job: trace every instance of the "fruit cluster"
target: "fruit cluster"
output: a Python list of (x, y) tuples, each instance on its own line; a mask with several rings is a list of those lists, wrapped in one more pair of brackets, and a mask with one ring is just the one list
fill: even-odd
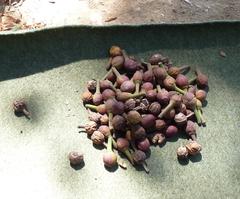
[(190, 155), (197, 155), (201, 150), (201, 145), (197, 143), (196, 124), (201, 125), (205, 125), (205, 120), (202, 113), (202, 104), (205, 100), (207, 95), (206, 89), (208, 86), (208, 77), (198, 70), (195, 71), (196, 77), (190, 80), (184, 74), (190, 70), (189, 66), (178, 67), (174, 66), (168, 58), (160, 54), (153, 54), (146, 63), (144, 60), (139, 61), (134, 58), (127, 55), (126, 51), (117, 46), (112, 46), (109, 51), (110, 57), (107, 67), (108, 72), (102, 80), (91, 80), (87, 82), (87, 88), (82, 95), (82, 100), (86, 109), (88, 110), (90, 122), (78, 128), (84, 128), (94, 144), (107, 146), (107, 151), (103, 156), (103, 162), (106, 167), (111, 167), (118, 164), (122, 167), (127, 166), (116, 151), (125, 154), (132, 165), (142, 165), (148, 173), (146, 161), (146, 153), (149, 149), (151, 144), (156, 145), (162, 145), (169, 139), (177, 135), (181, 132), (184, 132), (190, 140), (186, 146), (181, 146), (177, 151), (178, 158), (186, 158)]

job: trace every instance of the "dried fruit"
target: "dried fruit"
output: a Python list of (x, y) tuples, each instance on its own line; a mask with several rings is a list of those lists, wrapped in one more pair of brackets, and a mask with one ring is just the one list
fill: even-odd
[(90, 121), (84, 125), (79, 125), (78, 128), (84, 128), (86, 132), (88, 135), (92, 135), (95, 130), (96, 132), (97, 128), (97, 123), (93, 121)]
[(165, 129), (166, 127), (166, 122), (165, 121), (161, 119), (158, 119), (154, 122), (156, 123), (155, 127), (157, 131), (161, 131)]
[(106, 114), (105, 114), (101, 116), (100, 121), (101, 125), (107, 125), (109, 121), (108, 115)]
[(188, 79), (185, 75), (181, 74), (178, 74), (180, 75), (177, 75), (176, 80), (176, 84), (179, 88), (183, 89), (188, 87), (189, 84)]
[(150, 113), (156, 116), (158, 116), (159, 115), (161, 111), (161, 107), (160, 103), (156, 102), (154, 102), (150, 104), (149, 108), (148, 108)]
[(150, 63), (148, 63), (147, 65), (147, 69), (148, 68), (146, 72), (143, 73), (143, 81), (146, 82), (152, 82), (154, 77), (152, 67)]
[(160, 61), (161, 63), (163, 61), (165, 57), (159, 53), (155, 53), (157, 54), (153, 54), (149, 59), (149, 62), (153, 65), (158, 65)]
[(197, 99), (201, 101), (202, 102), (206, 99), (207, 95), (206, 91), (202, 90), (197, 90), (195, 94)]
[(134, 125), (140, 123), (142, 118), (141, 117), (141, 116), (138, 112), (133, 110), (134, 111), (129, 111), (127, 115), (127, 119), (129, 124), (132, 125)]
[(103, 114), (107, 113), (106, 107), (105, 104), (102, 104), (97, 106), (89, 104), (85, 104), (85, 107), (97, 112), (101, 113), (99, 114)]
[(164, 134), (160, 132), (155, 132), (154, 136), (152, 138), (152, 143), (155, 144), (159, 144), (160, 145), (166, 142), (166, 138)]
[(140, 84), (142, 83), (143, 77), (143, 72), (141, 71), (136, 71), (133, 75), (132, 80), (135, 84), (135, 93), (139, 93), (140, 89)]
[(151, 101), (152, 102), (156, 100), (157, 92), (154, 90), (149, 90), (146, 92), (146, 96), (147, 100)]
[(180, 112), (181, 113), (176, 114), (174, 118), (175, 123), (179, 126), (182, 126), (187, 123), (187, 116)]
[(91, 103), (91, 102), (93, 98), (93, 96), (91, 92), (87, 90), (86, 91), (82, 93), (82, 99), (83, 103)]
[(116, 95), (114, 91), (110, 89), (105, 89), (102, 93), (102, 99), (105, 101), (111, 98), (114, 98)]
[(134, 85), (133, 81), (129, 80), (124, 82), (123, 82), (120, 87), (120, 89), (122, 92), (126, 92), (133, 93), (135, 90), (135, 83)]
[(142, 84), (141, 89), (142, 90), (146, 92), (150, 90), (153, 90), (153, 84), (149, 82), (146, 82)]
[(175, 78), (181, 73), (184, 71), (191, 69), (190, 68), (190, 66), (183, 66), (181, 67), (170, 67), (168, 70), (168, 74), (173, 77)]
[(134, 110), (134, 109), (136, 106), (136, 100), (134, 99), (127, 99), (129, 100), (125, 101), (124, 106), (125, 107), (125, 111), (128, 111), (126, 112), (133, 110)]
[(113, 117), (112, 124), (114, 129), (118, 131), (124, 131), (126, 127), (126, 121), (124, 117), (119, 115), (117, 115)]
[(196, 140), (196, 127), (195, 123), (190, 120), (188, 120), (185, 128), (185, 132), (190, 136), (192, 140)]
[(18, 114), (22, 114), (26, 116), (28, 118), (30, 118), (30, 112), (28, 111), (26, 103), (22, 100), (16, 100), (18, 101), (14, 101), (13, 104), (13, 108), (15, 113)]
[(113, 57), (122, 55), (122, 51), (120, 47), (118, 46), (112, 46), (109, 51), (110, 56)]
[(84, 162), (84, 158), (83, 153), (74, 151), (73, 151), (68, 154), (68, 158), (70, 162), (71, 165), (79, 165), (83, 163)]
[(175, 107), (177, 107), (181, 105), (182, 100), (180, 95), (178, 95), (176, 94), (172, 96), (169, 103), (162, 111), (159, 115), (158, 117), (161, 119), (161, 118), (165, 116), (165, 114), (166, 114)]
[(147, 155), (142, 151), (148, 151), (150, 146), (150, 140), (152, 144), (157, 144), (162, 145), (167, 139), (178, 135), (183, 130), (193, 141), (189, 142), (186, 146), (182, 146), (177, 149), (177, 155), (179, 159), (184, 159), (191, 155), (195, 155), (201, 151), (201, 146), (196, 142), (196, 125), (195, 118), (199, 125), (205, 124), (203, 113), (202, 102), (206, 99), (207, 93), (202, 89), (208, 85), (208, 80), (207, 76), (196, 70), (196, 77), (190, 80), (182, 73), (187, 71), (191, 67), (185, 66), (180, 68), (174, 67), (170, 59), (159, 54), (151, 56), (148, 63), (143, 61), (139, 62), (133, 57), (128, 56), (126, 52), (117, 46), (112, 46), (109, 51), (110, 55), (109, 61), (107, 67), (108, 72), (100, 81), (90, 80), (87, 85), (87, 90), (83, 95), (84, 106), (88, 109), (89, 119), (94, 122), (80, 127), (85, 129), (92, 139), (93, 143), (106, 146), (105, 142), (107, 137), (107, 151), (103, 156), (103, 160), (106, 167), (111, 167), (117, 164), (126, 169), (126, 165), (119, 155), (112, 150), (113, 146), (119, 153), (123, 152), (128, 158), (132, 165), (139, 164), (149, 173), (149, 170), (145, 161)]
[(112, 136), (109, 136), (108, 138), (107, 151), (108, 152), (104, 153), (103, 158), (104, 165), (107, 167), (112, 167), (116, 165), (117, 163), (117, 156), (112, 150), (112, 140), (113, 140)]
[(122, 83), (129, 80), (129, 78), (125, 75), (121, 75), (116, 68), (113, 67), (112, 70), (114, 74), (115, 74), (117, 79), (116, 80), (117, 83), (120, 87)]
[(186, 159), (188, 156), (188, 151), (186, 147), (184, 146), (180, 146), (177, 150), (177, 157), (180, 159)]
[(118, 138), (116, 143), (117, 145), (117, 149), (124, 153), (130, 161), (133, 165), (134, 164), (132, 156), (129, 150), (129, 143), (127, 139), (123, 138)]
[(137, 140), (141, 140), (145, 139), (146, 135), (146, 132), (144, 128), (140, 125), (132, 125), (131, 127), (131, 131), (134, 139)]
[(100, 131), (94, 131), (92, 135), (91, 134), (91, 139), (94, 144), (98, 145), (102, 145), (104, 143), (105, 139), (104, 133), (103, 135)]
[(173, 137), (177, 135), (178, 131), (177, 127), (173, 125), (169, 125), (171, 126), (168, 126), (165, 133), (168, 138)]
[(94, 93), (96, 91), (97, 81), (93, 79), (87, 82), (87, 89), (92, 93)]
[(99, 125), (98, 131), (102, 133), (106, 139), (107, 138), (108, 138), (109, 135), (110, 137), (111, 133), (109, 126), (105, 125), (101, 125), (100, 127)]
[(208, 78), (205, 74), (201, 73), (201, 71), (200, 70), (196, 70), (195, 73), (197, 77), (196, 76), (196, 81), (199, 88), (206, 88), (204, 87), (208, 86)]
[(202, 149), (201, 145), (195, 141), (189, 141), (186, 145), (186, 147), (188, 151), (189, 154), (191, 155), (195, 155), (199, 154)]
[(100, 92), (100, 85), (99, 81), (97, 81), (96, 90), (96, 91), (92, 98), (93, 98), (92, 101), (93, 99), (93, 104), (96, 105), (100, 105), (102, 103), (103, 99), (103, 97), (101, 93)]
[(124, 62), (124, 67), (128, 73), (134, 73), (138, 68), (138, 63), (133, 59), (129, 58), (129, 57), (124, 49), (123, 51), (122, 49), (123, 56), (125, 61)]
[(144, 127), (146, 129), (153, 129), (155, 127), (156, 123), (156, 119), (154, 115), (150, 114), (145, 114), (147, 115), (143, 115), (142, 118), (141, 123), (142, 127)]

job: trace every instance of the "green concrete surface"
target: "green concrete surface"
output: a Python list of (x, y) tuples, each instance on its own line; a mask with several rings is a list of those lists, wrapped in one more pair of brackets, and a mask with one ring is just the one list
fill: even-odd
[[(49, 198), (53, 199), (98, 198), (112, 199), (123, 198), (129, 199), (188, 198), (240, 198), (240, 192), (240, 65), (240, 23), (218, 23), (212, 24), (143, 26), (135, 27), (110, 27), (96, 28), (86, 27), (62, 28), (25, 34), (0, 36), (0, 165), (0, 198)], [(208, 105), (204, 109), (204, 114), (207, 119), (207, 128), (198, 128), (199, 140), (203, 148), (201, 157), (193, 158), (186, 165), (182, 165), (177, 161), (175, 151), (182, 143), (186, 143), (185, 139), (180, 138), (176, 141), (168, 142), (163, 148), (151, 147), (151, 155), (147, 162), (151, 171), (149, 175), (143, 171), (139, 171), (129, 165), (127, 170), (118, 169), (110, 172), (105, 169), (102, 162), (102, 155), (105, 151), (95, 149), (84, 133), (78, 133), (77, 125), (82, 124), (87, 121), (87, 114), (80, 100), (80, 94), (84, 89), (85, 83), (88, 79), (102, 77), (105, 73), (104, 68), (107, 62), (107, 49), (114, 44), (119, 45), (135, 56), (147, 58), (151, 53), (159, 51), (170, 57), (176, 65), (188, 64), (195, 68), (199, 68), (209, 76), (210, 91), (208, 95)], [(16, 117), (12, 110), (12, 101), (21, 98), (25, 99), (32, 114), (32, 119), (28, 120), (23, 117)], [(82, 151), (85, 155), (85, 166), (77, 171), (69, 165), (67, 154), (73, 150)], [(223, 58), (219, 54), (220, 49), (226, 53), (227, 57)]]

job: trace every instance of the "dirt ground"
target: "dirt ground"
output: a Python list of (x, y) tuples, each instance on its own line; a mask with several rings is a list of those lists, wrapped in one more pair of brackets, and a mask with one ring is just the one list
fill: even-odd
[(129, 24), (158, 23), (192, 22), (199, 22), (213, 20), (240, 20), (240, 0), (156, 0), (110, 0), (106, 1), (102, 0), (69, 0), (67, 1), (61, 0), (0, 0), (0, 12), (6, 11), (12, 13), (24, 23), (28, 25), (39, 23), (49, 26), (56, 26), (77, 24), (96, 25)]

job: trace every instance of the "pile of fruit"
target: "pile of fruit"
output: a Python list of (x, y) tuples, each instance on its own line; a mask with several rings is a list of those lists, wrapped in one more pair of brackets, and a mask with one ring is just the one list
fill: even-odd
[(125, 154), (132, 165), (142, 165), (147, 172), (149, 172), (146, 162), (146, 153), (149, 151), (150, 145), (162, 145), (171, 138), (183, 132), (184, 132), (189, 140), (186, 146), (182, 146), (177, 149), (177, 158), (184, 159), (199, 154), (202, 148), (200, 144), (197, 142), (196, 123), (200, 126), (205, 125), (205, 121), (202, 110), (202, 104), (205, 100), (207, 95), (208, 77), (198, 70), (195, 71), (195, 77), (190, 80), (185, 74), (190, 70), (190, 66), (175, 67), (168, 58), (158, 53), (151, 56), (148, 61), (141, 60), (141, 61), (127, 55), (126, 51), (117, 46), (112, 46), (109, 51), (110, 57), (107, 67), (107, 73), (104, 78), (97, 80), (93, 79), (87, 82), (87, 88), (82, 95), (82, 101), (89, 114), (89, 122), (78, 128), (83, 128), (89, 137), (95, 145), (104, 145), (107, 149), (103, 156), (103, 162), (106, 167), (112, 167), (118, 165), (126, 169), (125, 161), (120, 157), (118, 153)]

